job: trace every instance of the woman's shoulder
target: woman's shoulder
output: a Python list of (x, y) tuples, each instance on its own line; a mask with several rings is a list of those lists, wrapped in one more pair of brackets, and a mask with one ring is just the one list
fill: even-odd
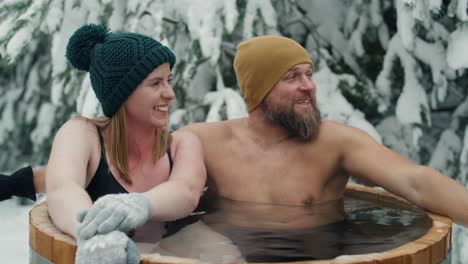
[(176, 144), (189, 142), (199, 142), (199, 138), (192, 132), (188, 130), (178, 130), (173, 132), (172, 133), (172, 144)]
[(96, 125), (91, 121), (93, 120), (83, 117), (79, 116), (75, 116), (66, 121), (61, 127), (62, 128), (68, 129), (72, 128), (77, 129), (81, 129), (96, 130)]
[(178, 150), (183, 150), (183, 152), (197, 152), (201, 151), (202, 148), (200, 140), (197, 135), (196, 135), (190, 131), (185, 130), (181, 131), (179, 130), (172, 133), (171, 152), (175, 155), (177, 154)]
[(69, 139), (76, 141), (75, 143), (80, 143), (88, 141), (93, 142), (97, 135), (97, 128), (95, 124), (89, 119), (82, 117), (73, 117), (64, 123), (59, 129), (56, 134), (56, 138), (58, 137), (62, 138)]

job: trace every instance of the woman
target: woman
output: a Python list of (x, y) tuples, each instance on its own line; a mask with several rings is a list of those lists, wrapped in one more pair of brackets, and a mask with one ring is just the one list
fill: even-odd
[(175, 62), (175, 56), (169, 49), (153, 39), (136, 33), (110, 33), (104, 25), (84, 25), (72, 35), (67, 46), (66, 57), (75, 69), (89, 71), (92, 86), (102, 106), (105, 117), (90, 120), (80, 117), (69, 120), (58, 130), (53, 143), (46, 174), (46, 190), (49, 212), (52, 219), (58, 228), (76, 238), (78, 246), (76, 263), (139, 263), (138, 253), (135, 246), (125, 233), (142, 225), (151, 219), (161, 222), (174, 220), (189, 215), (197, 205), (206, 177), (201, 145), (197, 137), (187, 132), (167, 133), (168, 108), (175, 95), (170, 84), (171, 70)]

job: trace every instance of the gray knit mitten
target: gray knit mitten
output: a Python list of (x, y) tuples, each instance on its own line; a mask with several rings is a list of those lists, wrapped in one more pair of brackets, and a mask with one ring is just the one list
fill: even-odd
[(103, 235), (99, 234), (87, 240), (77, 240), (78, 245), (75, 260), (75, 264), (87, 264), (91, 263), (96, 264), (139, 264), (139, 252), (134, 242), (125, 234), (119, 231), (114, 231)]
[(125, 194), (114, 194), (106, 195), (98, 199), (91, 208), (79, 212), (77, 216), (78, 221), (81, 223), (77, 231), (77, 238), (80, 239), (86, 240), (97, 234), (105, 234), (115, 230), (126, 232), (144, 224), (151, 219), (153, 212), (153, 207), (150, 201), (143, 195), (139, 193), (129, 193)]

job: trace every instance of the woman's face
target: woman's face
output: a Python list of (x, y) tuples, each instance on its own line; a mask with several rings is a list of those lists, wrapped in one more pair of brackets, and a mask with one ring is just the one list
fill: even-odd
[(168, 123), (168, 111), (170, 102), (175, 98), (175, 94), (170, 83), (171, 74), (169, 63), (164, 63), (158, 67), (146, 77), (124, 103), (127, 120), (132, 122), (136, 122), (145, 125), (152, 126), (156, 128), (166, 127)]

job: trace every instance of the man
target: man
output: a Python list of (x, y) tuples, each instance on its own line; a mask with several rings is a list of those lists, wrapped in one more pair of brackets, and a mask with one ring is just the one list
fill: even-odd
[(316, 88), (312, 80), (313, 64), (306, 50), (292, 39), (276, 36), (264, 36), (251, 39), (239, 44), (234, 62), (237, 79), (250, 115), (245, 118), (215, 123), (194, 124), (184, 128), (197, 134), (203, 143), (205, 163), (210, 181), (220, 196), (234, 200), (275, 204), (302, 205), (321, 203), (342, 198), (347, 183), (351, 175), (359, 179), (379, 186), (427, 210), (450, 217), (458, 223), (468, 227), (468, 192), (464, 187), (430, 167), (413, 164), (374, 140), (364, 132), (358, 129), (331, 121), (321, 121), (315, 100)]

